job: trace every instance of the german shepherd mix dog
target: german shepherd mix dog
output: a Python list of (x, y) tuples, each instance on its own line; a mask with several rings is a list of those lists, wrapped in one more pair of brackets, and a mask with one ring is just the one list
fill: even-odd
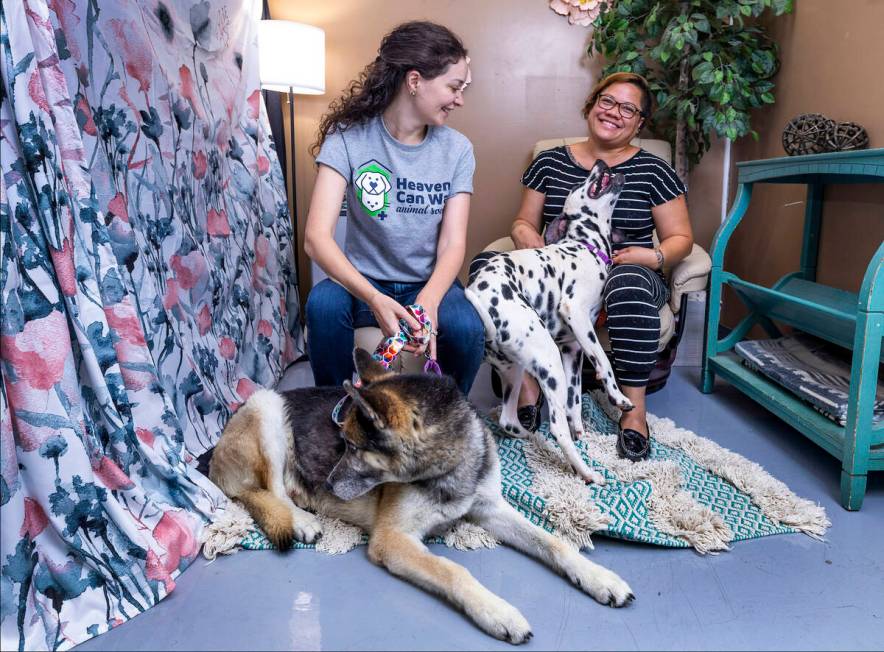
[[(422, 542), (424, 537), (442, 533), (462, 516), (480, 525), (504, 543), (538, 557), (600, 603), (621, 608), (634, 598), (629, 586), (614, 573), (589, 561), (570, 545), (529, 522), (503, 499), (496, 443), (482, 418), (448, 376), (393, 374), (372, 359), (369, 353), (358, 348), (353, 356), (363, 386), (304, 388), (282, 393), (259, 389), (229, 420), (210, 462), (210, 478), (230, 497), (241, 501), (269, 538), (282, 551), (295, 539), (310, 543), (321, 535), (320, 524), (307, 509), (359, 526), (369, 533), (368, 558), (396, 575), (445, 598), (465, 612), (485, 633), (517, 645), (532, 637), (530, 625), (518, 610), (480, 584), (464, 567), (432, 554)], [(330, 414), (346, 395), (340, 429)]]
[(500, 374), (504, 387), (500, 425), (508, 433), (519, 438), (531, 435), (520, 425), (517, 415), (517, 402), (524, 372), (528, 371), (536, 378), (549, 405), (550, 430), (573, 468), (587, 482), (604, 483), (603, 477), (586, 465), (572, 441), (583, 436), (581, 372), (585, 353), (603, 384), (612, 403), (625, 411), (634, 407), (617, 385), (609, 360), (597, 338), (593, 326), (601, 310), (603, 289), (609, 272), (613, 243), (611, 217), (624, 183), (623, 174), (614, 174), (603, 161), (597, 160), (584, 183), (571, 190), (560, 213), (545, 230), (545, 247), (499, 253), (473, 273), (465, 294), (482, 319), (485, 329), (485, 358)]

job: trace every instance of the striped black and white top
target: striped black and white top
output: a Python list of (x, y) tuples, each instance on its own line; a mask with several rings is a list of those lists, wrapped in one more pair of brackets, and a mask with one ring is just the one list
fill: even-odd
[[(615, 249), (631, 246), (653, 247), (652, 236), (654, 228), (651, 208), (665, 203), (685, 194), (686, 189), (673, 168), (664, 160), (641, 148), (633, 157), (611, 168), (616, 172), (622, 173), (625, 178), (625, 184), (614, 210), (611, 226), (621, 232), (622, 240), (615, 245)], [(562, 146), (541, 151), (522, 176), (522, 184), (545, 195), (543, 219), (546, 225), (561, 213), (565, 200), (572, 189), (584, 182), (590, 172), (574, 159), (568, 147)]]

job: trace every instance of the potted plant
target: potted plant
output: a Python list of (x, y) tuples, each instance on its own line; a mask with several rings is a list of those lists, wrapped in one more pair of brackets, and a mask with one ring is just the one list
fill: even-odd
[(604, 74), (620, 71), (636, 72), (648, 78), (658, 104), (652, 126), (658, 135), (674, 143), (676, 172), (686, 182), (689, 168), (698, 163), (709, 147), (713, 132), (733, 140), (747, 134), (759, 138), (750, 121), (752, 109), (775, 101), (771, 79), (779, 67), (777, 48), (758, 19), (770, 12), (778, 16), (792, 11), (793, 0), (615, 0), (608, 0), (607, 5), (595, 21), (588, 54), (602, 54), (608, 61)]

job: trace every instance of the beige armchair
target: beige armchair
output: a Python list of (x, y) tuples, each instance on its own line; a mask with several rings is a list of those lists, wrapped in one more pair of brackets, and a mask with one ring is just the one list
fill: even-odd
[[(666, 266), (665, 271), (670, 283), (671, 299), (660, 309), (661, 327), (661, 335), (658, 345), (658, 359), (657, 366), (651, 376), (647, 392), (652, 392), (662, 387), (669, 375), (671, 366), (675, 359), (676, 349), (683, 331), (684, 323), (679, 317), (685, 312), (688, 293), (706, 290), (711, 266), (711, 258), (705, 250), (695, 243), (690, 254), (683, 260), (673, 266)], [(671, 147), (667, 141), (636, 138), (631, 142), (671, 163)], [(532, 159), (544, 150), (585, 140), (586, 136), (543, 140), (536, 143)], [(484, 251), (508, 251), (514, 249), (514, 243), (508, 235), (493, 242), (486, 247)], [(606, 351), (610, 352), (610, 345), (606, 327), (598, 328), (598, 336)]]

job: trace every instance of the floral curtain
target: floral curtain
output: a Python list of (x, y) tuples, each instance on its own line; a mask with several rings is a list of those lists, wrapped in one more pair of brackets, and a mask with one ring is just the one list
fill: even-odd
[(3, 0), (0, 16), (0, 310), (0, 505), (0, 613), (3, 650), (68, 648), (121, 623), (153, 605), (174, 588), (176, 576), (196, 557), (202, 523), (224, 504), (224, 497), (195, 467), (195, 457), (213, 446), (229, 414), (258, 386), (275, 384), (285, 367), (302, 353), (290, 224), (283, 184), (259, 90), (256, 33), (261, 4), (245, 0)]

